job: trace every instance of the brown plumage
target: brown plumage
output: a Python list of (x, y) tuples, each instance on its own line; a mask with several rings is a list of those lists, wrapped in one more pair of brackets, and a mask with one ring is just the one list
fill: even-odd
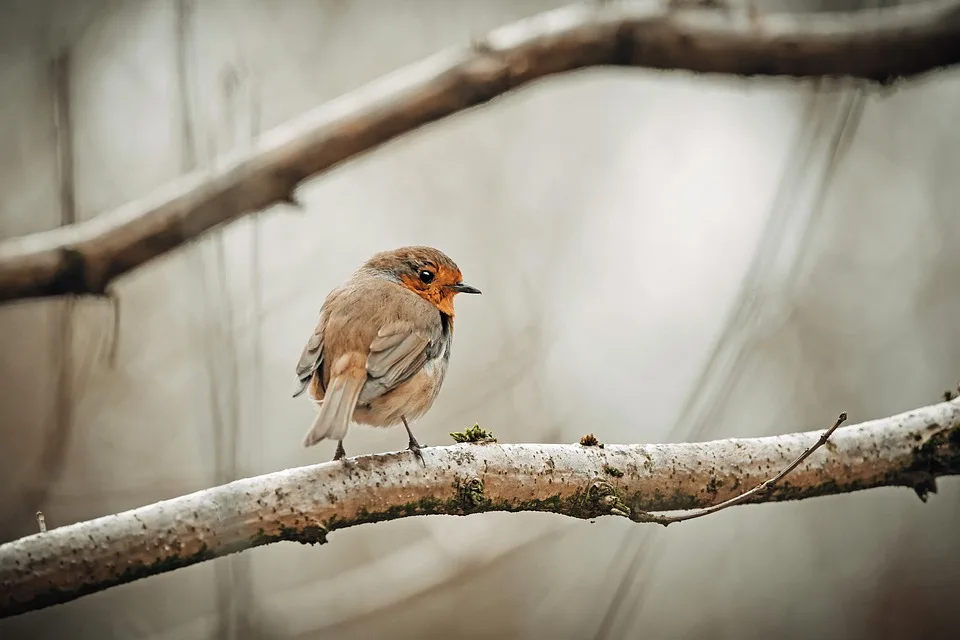
[(298, 362), (296, 370), (299, 385), (294, 398), (306, 389), (318, 408), (318, 413), (302, 444), (309, 447), (325, 439), (338, 440), (335, 460), (344, 458), (343, 440), (351, 422), (382, 427), (404, 424), (409, 436), (409, 448), (421, 459), (420, 448), (407, 423), (425, 414), (436, 399), (446, 373), (452, 344), (454, 320), (453, 298), (458, 293), (481, 293), (476, 289), (464, 284), (460, 270), (448, 256), (432, 247), (414, 246), (378, 253), (361, 266), (348, 281), (330, 293), (321, 307), (319, 321)]

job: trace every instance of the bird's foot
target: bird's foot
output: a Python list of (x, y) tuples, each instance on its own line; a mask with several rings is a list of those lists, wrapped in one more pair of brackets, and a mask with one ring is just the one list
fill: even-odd
[(333, 461), (337, 461), (340, 460), (345, 459), (346, 456), (342, 441), (338, 441), (337, 447)]
[(425, 462), (422, 455), (421, 448), (419, 444), (415, 439), (411, 437), (408, 447), (408, 450), (412, 451), (419, 460), (425, 468)]
[(401, 417), (401, 418), (409, 437), (408, 450), (411, 450), (425, 468), (425, 462), (423, 458), (420, 445), (410, 429), (409, 425), (405, 417)]

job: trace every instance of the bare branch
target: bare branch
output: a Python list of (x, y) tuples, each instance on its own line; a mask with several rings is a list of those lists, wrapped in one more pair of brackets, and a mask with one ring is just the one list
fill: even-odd
[[(650, 512), (686, 510), (714, 505), (740, 495), (741, 487), (754, 486), (804, 452), (818, 439), (818, 431), (769, 437), (658, 445), (614, 445), (462, 444), (422, 449), (426, 469), (408, 452), (372, 455), (253, 477), (114, 515), (60, 527), (0, 545), (0, 618), (65, 602), (114, 586), (280, 540), (324, 544), (330, 532), (362, 524), (428, 514), (464, 515), (494, 511), (542, 511), (584, 519), (616, 514), (640, 522), (650, 522)], [(938, 476), (960, 475), (960, 404), (959, 400), (837, 430), (818, 456), (807, 456), (796, 465), (788, 479), (766, 491), (748, 492), (741, 503), (775, 502), (850, 492), (882, 486), (904, 486), (931, 491)]]
[(226, 158), (215, 170), (187, 175), (146, 198), (79, 224), (0, 243), (0, 301), (72, 294), (104, 295), (110, 281), (222, 224), (278, 203), (296, 204), (295, 189), (304, 180), (426, 124), (482, 103), (540, 78), (595, 66), (626, 66), (747, 76), (850, 77), (884, 84), (960, 63), (960, 0), (939, 1), (844, 14), (759, 16), (741, 11), (677, 7), (657, 2), (611, 2), (575, 5), (555, 10), (494, 30), (471, 46), (445, 51), (363, 87), (266, 134), (252, 153)]

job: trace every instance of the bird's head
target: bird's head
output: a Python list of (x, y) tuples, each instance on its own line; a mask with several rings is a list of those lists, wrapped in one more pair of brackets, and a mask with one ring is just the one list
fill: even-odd
[(433, 304), (441, 313), (454, 317), (453, 299), (457, 293), (481, 294), (480, 290), (462, 282), (462, 274), (455, 262), (442, 252), (435, 248), (423, 246), (409, 246), (379, 253), (375, 255), (364, 264), (363, 268), (386, 276)]

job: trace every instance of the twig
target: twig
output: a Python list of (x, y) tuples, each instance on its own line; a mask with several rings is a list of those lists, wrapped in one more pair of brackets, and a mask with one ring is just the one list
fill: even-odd
[[(0, 545), (0, 618), (72, 600), (103, 589), (281, 540), (322, 544), (333, 531), (357, 525), (427, 514), (465, 515), (493, 511), (542, 511), (586, 520), (613, 514), (643, 521), (643, 513), (696, 509), (738, 496), (738, 503), (773, 502), (852, 492), (882, 486), (930, 487), (939, 476), (960, 475), (960, 400), (848, 427), (832, 435), (826, 454), (814, 462), (807, 458), (793, 465), (790, 484), (740, 496), (737, 487), (763, 483), (771, 466), (780, 467), (806, 451), (815, 432), (759, 438), (673, 444), (592, 446), (527, 444), (463, 444), (422, 449), (426, 468), (404, 452), (365, 456), (249, 478), (117, 514), (64, 526)], [(605, 465), (623, 475), (604, 473)]]
[(637, 1), (576, 4), (541, 14), (492, 31), (476, 43), (440, 53), (358, 89), (264, 135), (252, 152), (224, 158), (213, 171), (192, 173), (141, 200), (71, 227), (0, 242), (0, 301), (74, 294), (103, 296), (111, 281), (223, 224), (278, 203), (294, 204), (298, 184), (417, 128), (488, 101), (541, 78), (592, 67), (613, 66), (750, 76), (845, 77), (886, 84), (960, 63), (960, 0), (938, 0), (860, 12), (813, 15), (770, 15), (748, 19), (737, 12), (702, 8), (673, 9), (664, 2)]
[(837, 428), (847, 420), (847, 415), (844, 411), (839, 416), (834, 425), (825, 431), (817, 441), (774, 477), (766, 480), (753, 488), (733, 498), (707, 508), (690, 513), (673, 516), (666, 516), (643, 512), (637, 514), (632, 518), (641, 522), (654, 522), (666, 526), (670, 524), (699, 518), (748, 501), (753, 496), (769, 490), (796, 468), (813, 453), (825, 444)]

